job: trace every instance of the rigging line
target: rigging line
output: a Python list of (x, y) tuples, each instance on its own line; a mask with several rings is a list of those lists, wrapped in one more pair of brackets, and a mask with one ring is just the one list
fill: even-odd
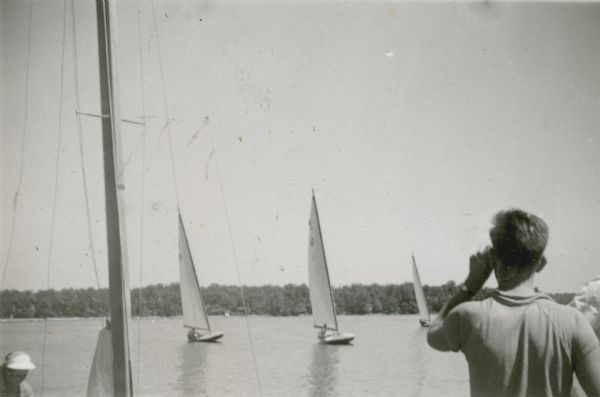
[(30, 72), (32, 20), (33, 10), (33, 0), (29, 0), (28, 27), (27, 52), (25, 78), (24, 103), (23, 125), (21, 143), (21, 158), (17, 184), (13, 199), (13, 206), (7, 254), (1, 280), (0, 281), (0, 290), (3, 289), (6, 274), (11, 257), (14, 239), (14, 233), (17, 214), (18, 200), (18, 195), (21, 188), (23, 177), (25, 145), (27, 132), (29, 99), (29, 82)]
[(166, 85), (164, 75), (160, 44), (160, 38), (158, 32), (158, 27), (155, 10), (154, 1), (151, 0), (152, 11), (154, 27), (154, 31), (156, 35), (157, 56), (158, 58), (161, 81), (163, 105), (166, 119), (166, 123), (163, 129), (166, 128), (169, 142), (169, 152), (171, 160), (171, 168), (173, 179), (173, 183), (176, 202), (179, 211), (181, 211), (175, 168), (173, 151), (172, 136), (170, 126), (170, 118), (168, 108), (168, 103), (166, 93)]
[[(92, 222), (90, 208), (88, 186), (84, 159), (83, 132), (82, 122), (80, 114), (77, 110), (76, 113), (76, 118), (78, 130), (78, 135), (81, 164), (81, 169), (83, 185), (84, 200), (86, 213), (88, 233), (88, 248), (90, 252), (94, 272), (98, 291), (101, 289), (97, 266), (95, 245), (92, 228)], [(74, 83), (76, 107), (78, 111), (80, 108), (79, 85), (79, 78), (77, 54), (76, 22), (75, 11), (75, 0), (71, 0), (72, 32)]]
[[(179, 209), (179, 198), (176, 177), (172, 138), (171, 130), (169, 124), (169, 119), (166, 91), (166, 87), (164, 75), (160, 44), (160, 36), (156, 16), (154, 1), (151, 0), (154, 28), (156, 35), (157, 54), (159, 62), (159, 68), (162, 86), (162, 92), (165, 115), (167, 119), (167, 125), (166, 125), (169, 143), (169, 151), (171, 162), (171, 168), (173, 176), (173, 181), (177, 205)], [(237, 256), (231, 230), (223, 189), (223, 185), (220, 176), (220, 172), (218, 172), (224, 209), (228, 228), (230, 242), (234, 258), (238, 281), (240, 285), (241, 296), (244, 309), (246, 326), (255, 369), (259, 393), (262, 397), (262, 390), (252, 337), (252, 335), (247, 315), (248, 312), (240, 276)], [(218, 171), (218, 162), (216, 162), (217, 166)], [(214, 143), (213, 148), (214, 151)]]
[(143, 130), (142, 153), (142, 161), (141, 201), (140, 224), (140, 244), (139, 264), (138, 297), (138, 349), (137, 360), (138, 364), (137, 385), (137, 389), (140, 390), (141, 368), (141, 342), (142, 288), (142, 272), (144, 260), (144, 213), (145, 204), (144, 200), (145, 194), (145, 180), (146, 158), (146, 133), (145, 118), (146, 114), (145, 103), (144, 80), (143, 54), (141, 36), (141, 1), (137, 0), (137, 22), (138, 44), (139, 58), (141, 99), (142, 115), (144, 121)]
[[(50, 237), (47, 264), (47, 290), (50, 290), (50, 271), (54, 242), (54, 234), (56, 214), (56, 207), (58, 192), (58, 188), (61, 152), (62, 136), (62, 124), (64, 80), (66, 29), (66, 18), (67, 8), (66, 4), (67, 0), (63, 0), (63, 19), (62, 38), (61, 61), (60, 78), (59, 99), (58, 122), (57, 152), (56, 157), (54, 193), (52, 206), (50, 230)], [(42, 388), (41, 395), (43, 397), (44, 391), (46, 366), (45, 363), (48, 329), (48, 316), (47, 314), (44, 323), (44, 332), (42, 352)], [(50, 294), (48, 294), (48, 306), (50, 306)]]
[[(224, 188), (217, 155), (215, 155), (215, 167), (217, 172), (219, 183), (221, 196), (223, 204), (225, 217), (228, 229), (228, 233), (235, 264), (237, 277), (241, 295), (244, 310), (246, 326), (253, 358), (259, 393), (262, 397), (262, 390), (256, 357), (255, 356), (255, 351), (248, 319), (247, 317), (248, 313), (243, 287), (241, 283), (241, 279), (236, 251), (233, 237), (231, 224), (224, 194)], [(210, 131), (208, 131), (209, 138), (211, 142), (212, 150), (216, 153), (213, 137)]]
[(140, 125), (145, 126), (145, 122), (141, 122), (125, 119), (121, 119), (121, 122), (132, 124)]
[(109, 115), (107, 114), (95, 114), (86, 112), (82, 112), (78, 110), (76, 110), (76, 114), (79, 116), (82, 115), (91, 117), (102, 118), (109, 118)]
[[(110, 116), (106, 114), (95, 114), (87, 112), (81, 112), (77, 110), (76, 111), (77, 115), (82, 115), (90, 117), (101, 118), (106, 119), (104, 118), (109, 118)], [(146, 125), (144, 124), (146, 123), (137, 121), (125, 119), (121, 118), (121, 122), (139, 125)]]

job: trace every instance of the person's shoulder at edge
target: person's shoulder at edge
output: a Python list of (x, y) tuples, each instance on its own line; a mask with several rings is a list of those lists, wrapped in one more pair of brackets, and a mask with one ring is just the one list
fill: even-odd
[(584, 314), (584, 315), (591, 324), (600, 339), (600, 274), (585, 284), (573, 298), (569, 305)]

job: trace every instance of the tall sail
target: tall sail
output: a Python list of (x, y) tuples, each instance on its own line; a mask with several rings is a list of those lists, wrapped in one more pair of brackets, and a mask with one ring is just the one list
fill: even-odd
[(328, 330), (338, 331), (338, 328), (329, 276), (321, 231), (315, 198), (313, 193), (312, 200), (311, 213), (309, 223), (309, 242), (308, 255), (309, 283), (310, 295), (314, 327), (322, 328), (325, 324)]
[(430, 316), (426, 300), (421, 283), (414, 255), (411, 255), (413, 267), (412, 266), (413, 278), (413, 282), (416, 300), (421, 320), (426, 321), (430, 321)]
[(181, 298), (183, 314), (183, 322), (185, 327), (207, 330), (210, 332), (210, 328), (201, 293), (188, 242), (181, 216), (179, 213), (179, 262), (180, 284)]

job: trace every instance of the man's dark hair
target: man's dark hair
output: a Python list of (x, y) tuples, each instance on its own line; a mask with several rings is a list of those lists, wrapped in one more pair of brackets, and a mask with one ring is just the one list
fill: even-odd
[(500, 211), (494, 216), (492, 229), (490, 231), (490, 235), (491, 241), (497, 256), (505, 266), (527, 267), (536, 263), (541, 259), (548, 240), (548, 226), (541, 218), (518, 209), (510, 209), (506, 211)]

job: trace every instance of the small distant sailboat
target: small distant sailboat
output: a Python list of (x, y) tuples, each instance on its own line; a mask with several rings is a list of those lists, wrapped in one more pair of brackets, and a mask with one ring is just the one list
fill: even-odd
[(309, 241), (308, 258), (309, 280), (310, 295), (314, 327), (321, 330), (318, 335), (319, 340), (323, 343), (328, 344), (347, 344), (355, 338), (353, 334), (339, 332), (337, 320), (325, 253), (317, 209), (316, 200), (313, 191), (311, 213), (309, 223)]
[(225, 335), (221, 332), (212, 332), (210, 326), (201, 293), (197, 276), (190, 251), (187, 237), (181, 215), (179, 213), (179, 253), (180, 287), (183, 316), (183, 326), (190, 328), (188, 339), (193, 342), (212, 342), (217, 340)]
[(415, 295), (420, 317), (419, 320), (420, 324), (424, 327), (428, 327), (430, 323), (430, 316), (427, 303), (420, 279), (414, 255), (411, 254), (412, 260), (413, 283)]

